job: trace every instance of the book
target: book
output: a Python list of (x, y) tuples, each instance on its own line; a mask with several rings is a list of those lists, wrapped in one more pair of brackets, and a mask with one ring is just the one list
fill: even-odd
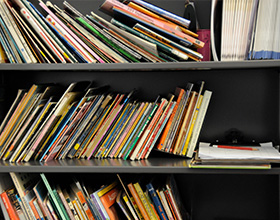
[(10, 219), (13, 220), (18, 220), (20, 219), (15, 209), (15, 208), (8, 195), (7, 190), (8, 190), (10, 189), (6, 189), (5, 191), (0, 194), (2, 200), (6, 209)]
[(133, 218), (128, 207), (126, 205), (125, 201), (124, 201), (122, 196), (124, 195), (124, 191), (122, 190), (121, 189), (118, 193), (117, 197), (116, 198), (116, 202), (119, 206), (122, 211), (127, 219), (130, 220), (134, 219)]
[(4, 12), (2, 15), (2, 17), (6, 24), (17, 45), (20, 54), (22, 59), (25, 63), (37, 63), (37, 62), (26, 42), (22, 35), (21, 34), (19, 29), (15, 22), (9, 9), (9, 3), (6, 1), (2, 0), (0, 3), (1, 7)]
[(94, 192), (90, 194), (91, 198), (92, 198), (93, 202), (97, 209), (99, 214), (103, 220), (105, 220), (110, 219), (108, 214), (104, 206), (101, 201), (99, 195), (98, 197), (97, 193), (103, 190), (107, 185), (102, 187), (101, 188)]
[(55, 207), (55, 208), (58, 212), (57, 214), (63, 219), (68, 220), (66, 219), (70, 219), (64, 207), (60, 202), (61, 202), (56, 194), (56, 191), (53, 190), (45, 174), (41, 173), (40, 176), (42, 179), (47, 189), (50, 196), (51, 201), (52, 200)]
[(149, 136), (150, 136), (153, 129), (163, 110), (167, 104), (167, 99), (163, 98), (162, 97), (161, 102), (154, 116), (148, 126), (141, 138), (137, 144), (136, 148), (130, 157), (130, 160), (134, 160), (137, 158), (138, 158), (142, 151)]
[[(54, 19), (56, 22), (56, 26), (59, 27), (59, 30), (64, 32), (63, 33), (63, 34), (67, 35), (68, 38), (72, 39), (73, 42), (74, 40), (74, 45), (78, 47), (77, 48), (83, 55), (83, 56), (88, 62), (92, 63), (96, 62), (96, 58), (95, 60), (91, 55), (89, 55), (88, 51), (95, 56), (97, 56), (84, 42), (80, 39), (59, 19), (57, 17), (45, 4), (43, 1), (40, 1), (39, 4), (49, 15), (49, 18)], [(87, 51), (84, 49), (85, 47), (87, 50)]]
[(89, 207), (89, 204), (88, 204), (85, 196), (81, 189), (79, 189), (77, 185), (79, 183), (75, 182), (71, 184), (71, 189), (78, 199), (82, 207), (85, 212), (88, 219), (94, 219), (94, 217)]
[(139, 182), (137, 182), (133, 184), (134, 187), (144, 207), (149, 217), (149, 219), (157, 219), (157, 218), (147, 198), (146, 197), (146, 196), (143, 191), (143, 190), (140, 185)]
[(196, 149), (197, 142), (202, 126), (210, 101), (212, 95), (212, 91), (206, 90), (205, 90), (203, 95), (203, 99), (198, 113), (197, 119), (194, 126), (193, 131), (189, 145), (186, 157), (192, 158), (194, 153), (195, 147)]
[(116, 200), (119, 190), (118, 185), (117, 187), (117, 182), (113, 182), (113, 183), (109, 185), (105, 188), (97, 193), (97, 194), (100, 198), (100, 200), (102, 203), (105, 209), (108, 214), (110, 220), (119, 219), (116, 204)]
[(137, 19), (138, 21), (143, 22), (143, 21), (149, 24), (152, 24), (152, 27), (157, 27), (159, 31), (160, 30), (164, 30), (164, 32), (169, 32), (173, 33), (184, 41), (189, 45), (187, 46), (194, 45), (197, 47), (203, 47), (204, 43), (182, 32), (169, 25), (171, 24), (162, 20), (159, 20), (153, 17), (149, 16), (126, 5), (114, 0), (107, 0), (100, 6), (100, 10), (101, 10), (108, 13), (108, 14), (112, 14), (112, 10), (113, 8), (113, 12), (117, 7), (120, 11), (121, 10), (126, 13), (124, 14), (129, 14), (133, 19)]
[(147, 189), (152, 199), (159, 216), (161, 220), (166, 220), (168, 219), (162, 205), (160, 200), (154, 187), (152, 183), (148, 183), (146, 186)]
[(122, 199), (123, 197), (125, 203), (129, 209), (132, 215), (135, 220), (140, 219), (141, 219), (142, 215), (141, 214), (136, 206), (134, 206), (134, 200), (132, 196), (131, 196), (129, 192), (130, 192), (127, 188), (126, 184), (125, 183), (122, 179), (120, 175), (118, 174), (117, 173), (117, 177), (121, 185), (124, 192), (122, 196)]
[(145, 208), (140, 199), (138, 194), (137, 193), (137, 192), (134, 187), (133, 183), (129, 183), (127, 186), (138, 207), (140, 211), (142, 216), (143, 216), (145, 220), (149, 220), (150, 218)]
[(168, 104), (160, 118), (155, 128), (154, 129), (153, 133), (142, 152), (139, 158), (140, 159), (147, 159), (148, 157), (155, 145), (158, 140), (158, 139), (162, 133), (163, 129), (164, 129), (169, 118), (176, 104), (175, 100), (173, 103), (172, 99), (173, 101), (173, 95), (170, 99)]
[(176, 23), (184, 27), (188, 28), (190, 24), (190, 20), (177, 15), (159, 7), (157, 7), (157, 6), (142, 0), (132, 0), (132, 2), (133, 2), (144, 7), (145, 8), (157, 14), (159, 14), (163, 17)]
[(26, 200), (25, 201), (25, 196), (28, 191), (28, 187), (30, 187), (36, 184), (37, 179), (38, 179), (36, 175), (32, 174), (10, 172), (10, 176), (18, 193), (20, 199), (21, 199), (24, 210), (29, 219), (33, 219), (33, 216), (32, 211), (29, 206)]
[(45, 218), (49, 219), (53, 219), (51, 214), (48, 208), (45, 203), (46, 198), (48, 197), (48, 193), (47, 189), (44, 184), (42, 180), (39, 180), (37, 184), (33, 187), (33, 190), (38, 200), (38, 204), (39, 204), (44, 214)]

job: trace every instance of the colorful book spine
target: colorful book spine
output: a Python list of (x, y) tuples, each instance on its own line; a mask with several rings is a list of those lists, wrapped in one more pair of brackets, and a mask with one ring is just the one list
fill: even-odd
[(148, 215), (146, 210), (145, 209), (144, 205), (142, 203), (136, 190), (135, 189), (133, 184), (131, 183), (130, 183), (127, 185), (129, 190), (135, 201), (144, 219), (145, 220), (150, 220), (149, 215)]
[(164, 17), (187, 28), (189, 27), (190, 22), (191, 21), (187, 19), (170, 12), (154, 5), (149, 3), (142, 0), (132, 0), (132, 2), (136, 3), (150, 10), (151, 11), (156, 12), (154, 13), (159, 14)]
[(0, 195), (6, 209), (11, 220), (20, 220), (10, 200), (6, 191), (5, 191), (0, 194)]
[(168, 219), (161, 203), (160, 199), (159, 199), (157, 194), (152, 184), (153, 183), (149, 183), (146, 185), (146, 189), (147, 188), (150, 195), (155, 205), (155, 207), (159, 215), (161, 220), (168, 220)]

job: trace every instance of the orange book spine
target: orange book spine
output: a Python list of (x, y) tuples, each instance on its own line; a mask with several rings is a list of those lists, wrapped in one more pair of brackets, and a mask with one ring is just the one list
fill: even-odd
[(19, 220), (19, 218), (9, 198), (7, 194), (7, 192), (3, 191), (5, 192), (1, 193), (1, 198), (7, 211), (9, 216), (11, 220)]
[(168, 121), (160, 138), (159, 142), (157, 146), (157, 149), (162, 150), (164, 150), (164, 146), (166, 139), (166, 138), (171, 127), (172, 122), (175, 116), (175, 114), (178, 108), (180, 102), (184, 93), (184, 91), (185, 90), (181, 89), (178, 96), (176, 103), (176, 105), (175, 105), (172, 113)]
[(94, 220), (93, 214), (91, 212), (85, 198), (84, 197), (81, 191), (80, 191), (76, 193), (81, 203), (86, 214), (89, 219), (90, 220)]
[(33, 200), (34, 200), (33, 198), (30, 202), (29, 200), (29, 205), (31, 208), (34, 215), (36, 219), (40, 219), (40, 217), (38, 213), (34, 204), (33, 205)]
[(116, 201), (116, 197), (117, 197), (119, 191), (118, 188), (114, 188), (108, 192), (104, 195), (100, 197), (100, 199), (105, 209), (109, 216), (110, 220), (117, 220), (118, 218), (118, 216), (115, 209), (112, 207), (113, 205)]
[(130, 190), (131, 194), (133, 197), (141, 213), (145, 220), (150, 220), (150, 219), (140, 199), (132, 183), (131, 183), (127, 185), (129, 190)]

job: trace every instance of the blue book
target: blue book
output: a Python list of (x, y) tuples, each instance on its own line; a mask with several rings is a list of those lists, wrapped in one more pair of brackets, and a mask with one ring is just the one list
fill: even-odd
[(160, 200), (156, 192), (156, 191), (153, 186), (152, 183), (148, 183), (146, 186), (147, 189), (151, 197), (153, 202), (154, 202), (155, 207), (161, 220), (168, 220), (167, 216), (162, 205)]

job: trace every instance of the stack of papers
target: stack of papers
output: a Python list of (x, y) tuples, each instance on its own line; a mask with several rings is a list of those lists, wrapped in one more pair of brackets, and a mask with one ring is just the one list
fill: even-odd
[(241, 150), (237, 148), (229, 149), (231, 148), (220, 148), (216, 146), (213, 146), (209, 143), (201, 142), (199, 145), (199, 149), (197, 154), (195, 158), (191, 161), (190, 166), (192, 168), (246, 168), (263, 169), (267, 169), (271, 168), (271, 163), (280, 163), (280, 154), (278, 150), (274, 147), (273, 147), (272, 143), (264, 143), (257, 147), (251, 147), (255, 150)]

